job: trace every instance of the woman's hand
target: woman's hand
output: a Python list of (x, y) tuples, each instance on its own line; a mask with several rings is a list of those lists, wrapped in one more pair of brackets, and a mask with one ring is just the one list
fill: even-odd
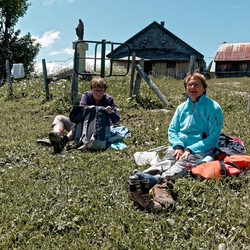
[(183, 154), (184, 152), (184, 150), (180, 149), (176, 149), (173, 155), (176, 159), (177, 160), (179, 160)]
[(108, 105), (105, 109), (105, 110), (107, 114), (111, 114), (112, 112), (112, 108), (109, 106)]
[(189, 151), (185, 151), (181, 149), (177, 149), (173, 155), (174, 157), (175, 155), (176, 160), (185, 159), (187, 159), (190, 154), (190, 152)]
[(180, 158), (181, 159), (188, 159), (188, 157), (190, 154), (190, 152), (188, 151), (184, 151), (184, 152)]

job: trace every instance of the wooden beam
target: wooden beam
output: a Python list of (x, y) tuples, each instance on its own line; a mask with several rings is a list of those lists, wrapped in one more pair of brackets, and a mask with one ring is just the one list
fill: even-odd
[(135, 66), (135, 68), (136, 70), (146, 82), (149, 86), (159, 98), (166, 106), (171, 107), (172, 107), (172, 106), (158, 88), (147, 75), (142, 69), (140, 66), (141, 65), (139, 65)]
[[(137, 97), (139, 93), (140, 88), (141, 76), (139, 73), (139, 71), (136, 75), (135, 86), (134, 91), (134, 95)], [(144, 69), (144, 59), (140, 59), (139, 64), (140, 67), (143, 72)]]
[(8, 84), (9, 88), (9, 95), (12, 95), (13, 93), (12, 84), (11, 80), (11, 76), (10, 67), (9, 60), (6, 60), (6, 65), (7, 79)]
[(46, 96), (47, 101), (49, 98), (49, 90), (48, 83), (49, 85), (49, 80), (47, 76), (47, 72), (46, 63), (45, 59), (42, 59), (43, 74), (44, 82), (44, 88)]
[(131, 69), (130, 82), (129, 97), (132, 97), (133, 89), (134, 76), (135, 70), (135, 62), (136, 54), (134, 53), (132, 54)]
[(191, 54), (190, 60), (189, 69), (189, 73), (194, 73), (195, 69), (196, 56), (192, 55)]

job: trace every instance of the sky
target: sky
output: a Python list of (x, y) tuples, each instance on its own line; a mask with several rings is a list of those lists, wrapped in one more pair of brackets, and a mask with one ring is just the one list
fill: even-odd
[(37, 67), (41, 69), (42, 58), (46, 60), (48, 73), (59, 67), (72, 67), (74, 52), (72, 48), (72, 43), (78, 39), (75, 30), (78, 24), (80, 18), (84, 24), (84, 40), (95, 41), (100, 41), (104, 39), (108, 41), (123, 43), (130, 38), (155, 21), (159, 23), (164, 20), (164, 27), (203, 55), (207, 65), (212, 61), (218, 47), (220, 43), (250, 42), (250, 35), (249, 31), (250, 23), (249, 13), (250, 9), (250, 0), (212, 0), (208, 1), (194, 0), (94, 0), (28, 0), (31, 4), (24, 16), (20, 18), (15, 28), (21, 30), (21, 35), (25, 35), (29, 32), (31, 36), (41, 43), (42, 47), (38, 55), (35, 59), (37, 63)]

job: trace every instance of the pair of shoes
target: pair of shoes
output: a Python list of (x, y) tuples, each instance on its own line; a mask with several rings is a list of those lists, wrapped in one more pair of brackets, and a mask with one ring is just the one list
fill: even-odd
[(137, 204), (144, 209), (148, 211), (158, 211), (162, 209), (162, 205), (157, 202), (153, 200), (149, 193), (150, 187), (150, 185), (149, 180), (143, 180), (137, 179), (131, 180), (130, 178), (129, 185), (129, 190), (128, 194), (129, 198), (135, 202)]
[(160, 183), (155, 185), (150, 191), (150, 195), (152, 195), (154, 200), (164, 206), (168, 205), (172, 205), (175, 204), (175, 200), (174, 200), (172, 195), (173, 191), (173, 184), (171, 181), (164, 179), (163, 182)]
[(67, 142), (66, 143), (67, 139), (64, 137), (67, 135), (62, 135), (62, 136), (57, 133), (53, 131), (49, 133), (49, 139), (52, 144), (54, 148), (54, 153), (61, 153)]

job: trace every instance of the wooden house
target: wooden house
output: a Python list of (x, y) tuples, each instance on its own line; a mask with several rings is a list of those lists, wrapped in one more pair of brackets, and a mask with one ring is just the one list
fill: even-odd
[(223, 42), (225, 43), (220, 44), (218, 48), (214, 59), (215, 67), (215, 76), (218, 77), (239, 77), (250, 76), (250, 42), (244, 43), (229, 43)]
[[(144, 69), (145, 73), (158, 77), (165, 76), (175, 78), (184, 78), (189, 71), (190, 59), (192, 55), (196, 59), (195, 66), (195, 70), (199, 71), (204, 56), (179, 38), (165, 28), (164, 27), (164, 22), (158, 23), (155, 21), (129, 39), (125, 42), (130, 48), (130, 57), (134, 52), (136, 55), (136, 63), (141, 59), (144, 59)], [(123, 46), (118, 46), (113, 52), (113, 60), (116, 65), (123, 66), (127, 66), (127, 52)], [(111, 58), (111, 52), (106, 57)]]

